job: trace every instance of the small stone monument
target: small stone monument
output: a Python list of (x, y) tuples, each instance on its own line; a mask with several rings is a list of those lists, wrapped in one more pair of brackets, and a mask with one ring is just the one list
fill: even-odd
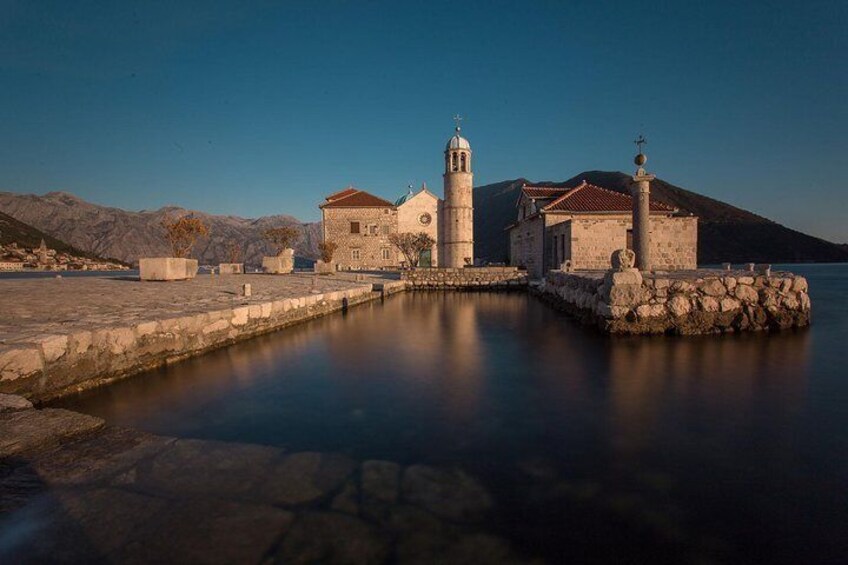
[(265, 273), (276, 274), (281, 274), (292, 273), (294, 266), (294, 250), (290, 248), (285, 249), (278, 255), (270, 257), (267, 256), (262, 258), (262, 268)]
[(635, 253), (629, 249), (620, 249), (613, 252), (610, 259), (612, 268), (605, 274), (602, 293), (611, 307), (629, 307), (637, 305), (641, 299), (643, 278), (640, 270), (634, 267), (636, 258)]
[(249, 297), (252, 295), (252, 291), (251, 284), (247, 283), (246, 283), (242, 285), (242, 295), (245, 297)]

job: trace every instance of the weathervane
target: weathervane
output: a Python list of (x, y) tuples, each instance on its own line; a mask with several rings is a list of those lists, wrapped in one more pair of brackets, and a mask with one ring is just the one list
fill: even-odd
[(456, 114), (453, 118), (456, 124), (456, 132), (460, 131), (461, 127), (460, 126), (460, 122), (464, 119), (458, 114)]

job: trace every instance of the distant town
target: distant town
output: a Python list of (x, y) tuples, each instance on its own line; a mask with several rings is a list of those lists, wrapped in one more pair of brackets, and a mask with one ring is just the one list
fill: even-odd
[(20, 246), (16, 243), (0, 244), (0, 271), (24, 271), (28, 270), (49, 271), (107, 271), (126, 270), (130, 268), (118, 263), (78, 256), (48, 248), (43, 239), (38, 248), (31, 248)]

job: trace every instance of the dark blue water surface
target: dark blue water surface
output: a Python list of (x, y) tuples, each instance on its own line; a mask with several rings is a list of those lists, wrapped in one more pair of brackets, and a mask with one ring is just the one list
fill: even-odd
[(813, 327), (781, 333), (694, 337), (611, 338), (587, 329), (525, 294), (423, 293), (402, 295), (237, 345), (61, 402), (64, 406), (101, 416), (110, 422), (168, 435), (267, 444), (298, 450), (342, 451), (358, 458), (458, 466), (479, 477), (496, 495), (499, 512), (490, 526), (528, 552), (552, 562), (728, 562), (801, 563), (846, 562), (848, 548), (848, 265), (791, 266), (810, 280), (813, 303)]

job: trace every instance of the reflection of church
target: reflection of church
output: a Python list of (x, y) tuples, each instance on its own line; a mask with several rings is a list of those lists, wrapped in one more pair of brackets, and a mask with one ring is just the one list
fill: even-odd
[(460, 135), (460, 129), (457, 125), (456, 132), (448, 141), (445, 149), (444, 200), (429, 191), (425, 185), (415, 192), (410, 185), (409, 191), (393, 203), (352, 186), (328, 196), (321, 205), (323, 225), (323, 240), (335, 242), (338, 246), (334, 257), (339, 269), (377, 269), (398, 267), (404, 259), (403, 255), (388, 242), (390, 233), (427, 233), (437, 242), (431, 251), (422, 255), (421, 266), (460, 267), (473, 261), (473, 226), (471, 150), (468, 141)]

